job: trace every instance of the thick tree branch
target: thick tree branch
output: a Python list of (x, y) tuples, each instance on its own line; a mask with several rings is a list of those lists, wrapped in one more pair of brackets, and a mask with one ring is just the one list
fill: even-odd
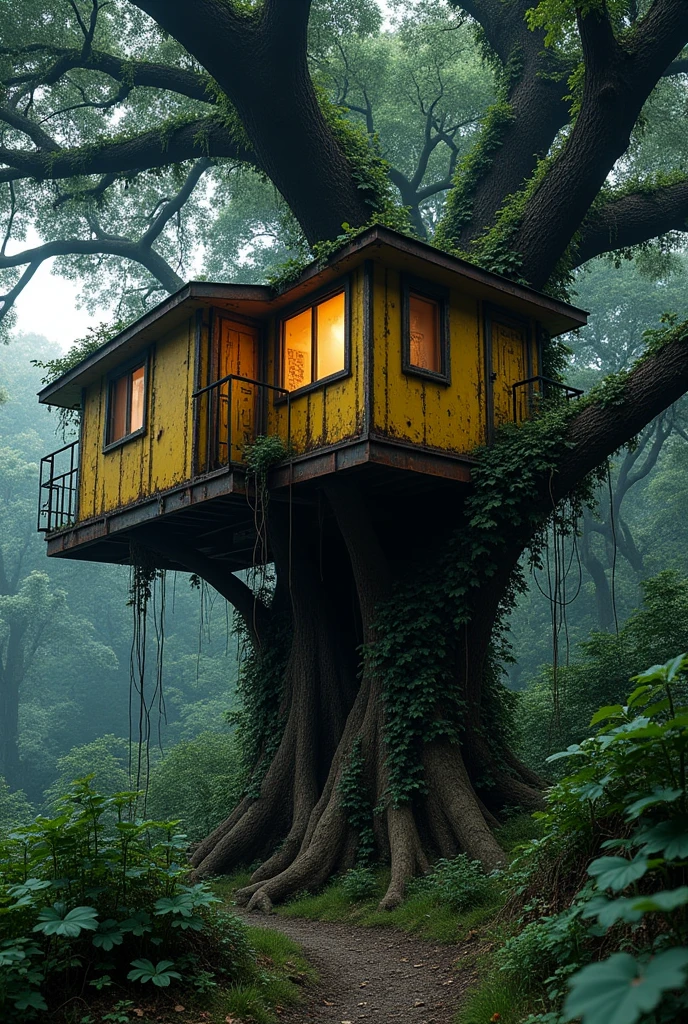
[(33, 141), (38, 148), (50, 151), (60, 150), (59, 144), (37, 123), (6, 106), (0, 106), (0, 121), (21, 132)]
[(183, 566), (186, 571), (198, 575), (215, 589), (223, 597), (230, 602), (241, 616), (248, 631), (257, 648), (260, 648), (261, 633), (268, 624), (270, 617), (270, 609), (262, 603), (247, 584), (221, 564), (209, 558), (192, 547), (178, 542), (167, 541), (157, 532), (153, 531), (143, 539), (144, 545), (167, 559)]
[(82, 239), (77, 238), (56, 240), (13, 255), (0, 257), (0, 270), (21, 266), (28, 264), (27, 269), (12, 290), (2, 299), (3, 305), (0, 311), (0, 320), (6, 315), (17, 296), (43, 262), (54, 257), (77, 255), (110, 255), (134, 261), (145, 267), (163, 286), (169, 292), (173, 292), (182, 286), (184, 282), (158, 252), (137, 242), (126, 239), (112, 239), (104, 238)]
[(613, 36), (610, 25), (596, 10), (578, 18), (586, 70), (581, 109), (570, 136), (527, 205), (512, 245), (522, 258), (521, 273), (534, 287), (543, 288), (592, 205), (611, 169), (628, 147), (632, 130), (649, 95), (665, 69), (682, 50), (688, 38), (688, 6), (684, 0), (656, 0), (621, 45)]
[[(450, 205), (439, 233), (464, 250), (492, 224), (506, 196), (518, 191), (535, 170), (538, 160), (547, 154), (557, 134), (569, 122), (568, 79), (575, 66), (574, 61), (567, 62), (551, 48), (545, 47), (543, 30), (530, 31), (525, 22), (526, 11), (533, 6), (531, 0), (516, 0), (507, 4), (494, 0), (451, 0), (453, 5), (468, 12), (480, 25), (490, 46), (501, 62), (510, 79), (505, 100), (497, 139), (493, 126), (490, 142), (489, 158), (490, 162), (472, 190), (472, 216), (453, 223)], [(476, 146), (484, 147), (486, 140), (479, 134)], [(513, 67), (521, 67), (516, 74)], [(461, 178), (456, 183), (461, 188)]]
[(39, 259), (31, 261), (14, 286), (4, 295), (0, 295), (0, 321), (2, 321), (9, 312), (18, 297), (31, 280), (43, 261)]
[(605, 252), (637, 245), (671, 231), (685, 231), (688, 226), (688, 179), (671, 184), (647, 189), (614, 198), (603, 204), (596, 204), (590, 217), (584, 222), (575, 253), (575, 265), (578, 266)]
[(177, 0), (131, 0), (173, 35), (206, 69), (230, 99), (249, 138), (261, 170), (271, 178), (300, 223), (310, 243), (338, 236), (345, 221), (355, 226), (366, 222), (372, 213), (365, 194), (354, 179), (351, 166), (323, 114), (307, 66), (307, 32), (310, 0), (270, 0), (254, 11), (239, 15), (233, 5), (220, 0), (196, 0), (193, 19), (188, 16), (188, 5)]
[(205, 157), (198, 160), (192, 167), (184, 183), (175, 197), (164, 204), (140, 240), (140, 244), (144, 246), (150, 246), (159, 236), (170, 219), (180, 211), (186, 203), (203, 174), (213, 164), (210, 159)]
[(534, 531), (534, 523), (543, 524), (556, 506), (589, 474), (688, 391), (688, 323), (682, 336), (638, 364), (625, 378), (623, 399), (612, 403), (600, 401), (585, 405), (571, 421), (561, 446), (559, 462), (554, 471), (546, 470), (533, 490), (533, 498), (519, 528), (514, 530), (504, 558), (490, 588), (482, 588), (476, 600), (472, 621), (473, 643), (487, 651), (499, 600), (518, 562)]
[(20, 177), (42, 180), (53, 180), (85, 175), (136, 172), (149, 168), (160, 167), (198, 157), (226, 157), (255, 165), (255, 155), (235, 139), (235, 134), (215, 116), (197, 118), (180, 125), (162, 126), (121, 142), (106, 142), (102, 145), (51, 152), (16, 150), (0, 147), (0, 161), (8, 166), (6, 170), (0, 170), (0, 181), (15, 180)]
[(83, 69), (101, 72), (116, 81), (134, 87), (147, 87), (173, 92), (204, 103), (215, 103), (214, 97), (209, 88), (211, 81), (209, 76), (184, 68), (157, 62), (124, 58), (99, 50), (93, 50), (85, 57), (82, 50), (50, 46), (46, 44), (33, 44), (20, 48), (0, 47), (0, 55), (31, 56), (42, 53), (55, 59), (49, 66), (38, 71), (9, 77), (2, 83), (8, 86), (26, 83), (37, 85), (53, 85), (68, 72), (77, 69)]

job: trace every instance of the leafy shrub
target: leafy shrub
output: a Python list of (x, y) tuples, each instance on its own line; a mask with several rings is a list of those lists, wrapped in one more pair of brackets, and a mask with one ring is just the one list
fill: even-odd
[(210, 833), (226, 816), (228, 809), (238, 802), (244, 782), (240, 753), (234, 735), (206, 732), (192, 740), (182, 741), (173, 747), (152, 767), (150, 779), (147, 808), (157, 819), (173, 816), (181, 819), (185, 831), (191, 840), (199, 840)]
[(99, 737), (91, 742), (73, 747), (65, 754), (57, 759), (55, 780), (45, 792), (45, 808), (50, 813), (68, 789), (72, 780), (89, 776), (100, 794), (107, 796), (127, 789), (130, 785), (128, 768), (129, 750), (128, 740), (108, 734)]
[[(511, 876), (518, 892), (526, 897), (525, 916), (537, 914), (498, 954), (498, 966), (511, 975), (541, 980), (549, 1002), (548, 1012), (529, 1020), (559, 1024), (579, 1018), (583, 1024), (663, 1024), (688, 1018), (688, 883), (688, 792), (686, 766), (688, 758), (688, 705), (679, 703), (686, 690), (688, 656), (680, 656), (635, 677), (636, 686), (625, 704), (604, 705), (590, 720), (597, 733), (551, 758), (573, 765), (575, 769), (550, 791), (547, 810), (539, 815), (545, 826), (544, 838), (527, 845)], [(552, 915), (543, 913), (548, 901), (561, 904)], [(560, 881), (545, 872), (554, 864)]]
[(35, 813), (23, 790), (11, 791), (4, 778), (0, 777), (0, 830), (10, 828), (18, 823), (24, 824), (31, 820)]
[(412, 882), (409, 887), (409, 895), (421, 894), (430, 895), (437, 904), (444, 904), (459, 912), (482, 905), (488, 901), (494, 890), (490, 877), (485, 874), (479, 862), (471, 860), (463, 853), (454, 858), (438, 860), (429, 874)]
[[(516, 717), (519, 753), (527, 763), (542, 772), (548, 755), (561, 748), (581, 741), (591, 735), (590, 719), (600, 706), (624, 701), (628, 693), (628, 681), (640, 666), (666, 662), (676, 650), (688, 650), (688, 576), (667, 569), (642, 583), (643, 606), (625, 622), (618, 634), (595, 632), (581, 645), (582, 657), (567, 667), (561, 666), (558, 673), (559, 709), (557, 727), (543, 728), (543, 723), (554, 723), (553, 690), (551, 668), (546, 669), (518, 695)], [(559, 776), (566, 763), (554, 762), (546, 774)]]
[(107, 798), (95, 790), (90, 777), (74, 782), (68, 794), (59, 801), (56, 818), (38, 817), (33, 824), (19, 828), (0, 841), (0, 1018), (4, 1021), (23, 1020), (93, 988), (149, 983), (164, 988), (175, 982), (189, 986), (204, 972), (230, 983), (251, 960), (243, 926), (215, 910), (217, 899), (205, 884), (187, 885), (186, 838), (176, 832), (176, 822), (136, 820), (137, 793), (122, 792)]
[(348, 899), (352, 902), (363, 902), (371, 900), (379, 895), (379, 885), (372, 869), (365, 867), (357, 867), (347, 871), (342, 880), (341, 886)]

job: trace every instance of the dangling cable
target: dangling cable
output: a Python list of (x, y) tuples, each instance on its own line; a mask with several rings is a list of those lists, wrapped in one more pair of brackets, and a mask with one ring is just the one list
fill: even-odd
[(619, 636), (619, 627), (616, 600), (616, 577), (617, 547), (616, 524), (615, 519), (612, 482), (611, 475), (611, 464), (607, 459), (607, 479), (610, 509), (610, 524), (612, 536), (613, 549), (612, 566), (612, 606), (614, 618), (616, 635)]

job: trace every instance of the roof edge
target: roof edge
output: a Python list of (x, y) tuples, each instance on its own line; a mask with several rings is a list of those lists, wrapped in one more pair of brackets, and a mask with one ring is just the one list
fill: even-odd
[[(142, 331), (189, 299), (210, 300), (220, 297), (233, 297), (259, 301), (269, 301), (274, 295), (274, 289), (264, 285), (250, 285), (214, 282), (190, 281), (126, 327), (103, 345), (38, 392), (39, 403), (50, 404), (49, 399), (57, 391), (73, 382), (79, 375), (93, 366)], [(229, 289), (235, 294), (226, 295)]]
[(579, 321), (581, 326), (586, 325), (589, 312), (529, 286), (521, 284), (495, 272), (484, 269), (464, 259), (436, 247), (429, 243), (380, 224), (375, 224), (346, 242), (324, 261), (313, 261), (296, 279), (275, 290), (277, 295), (283, 294), (295, 287), (306, 283), (325, 268), (335, 266), (340, 261), (377, 242), (388, 244), (395, 248), (434, 262), (438, 266), (457, 272), (474, 281), (531, 300), (536, 299), (538, 303), (551, 311)]

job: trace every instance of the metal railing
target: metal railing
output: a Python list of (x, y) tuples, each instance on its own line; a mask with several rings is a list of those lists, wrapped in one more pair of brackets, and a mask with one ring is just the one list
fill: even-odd
[[(553, 397), (565, 398), (568, 402), (571, 398), (578, 398), (584, 393), (582, 389), (575, 388), (564, 384), (559, 381), (540, 375), (536, 375), (516, 383), (512, 387), (513, 413), (514, 422), (518, 422), (523, 419), (537, 414), (544, 402)], [(526, 403), (526, 414), (519, 417), (519, 397), (525, 397)], [(528, 388), (527, 392), (518, 393), (520, 388)]]
[(228, 375), (194, 392), (192, 396), (194, 403), (194, 421), (196, 433), (195, 472), (201, 474), (233, 464), (241, 465), (245, 462), (243, 448), (266, 430), (267, 403), (263, 399), (268, 391), (286, 397), (287, 423), (287, 434), (285, 442), (289, 449), (291, 441), (291, 408), (290, 393), (287, 389), (235, 374)]
[(39, 532), (51, 532), (73, 524), (76, 520), (77, 510), (79, 458), (79, 444), (77, 440), (42, 458), (40, 464), (38, 520), (37, 527)]

